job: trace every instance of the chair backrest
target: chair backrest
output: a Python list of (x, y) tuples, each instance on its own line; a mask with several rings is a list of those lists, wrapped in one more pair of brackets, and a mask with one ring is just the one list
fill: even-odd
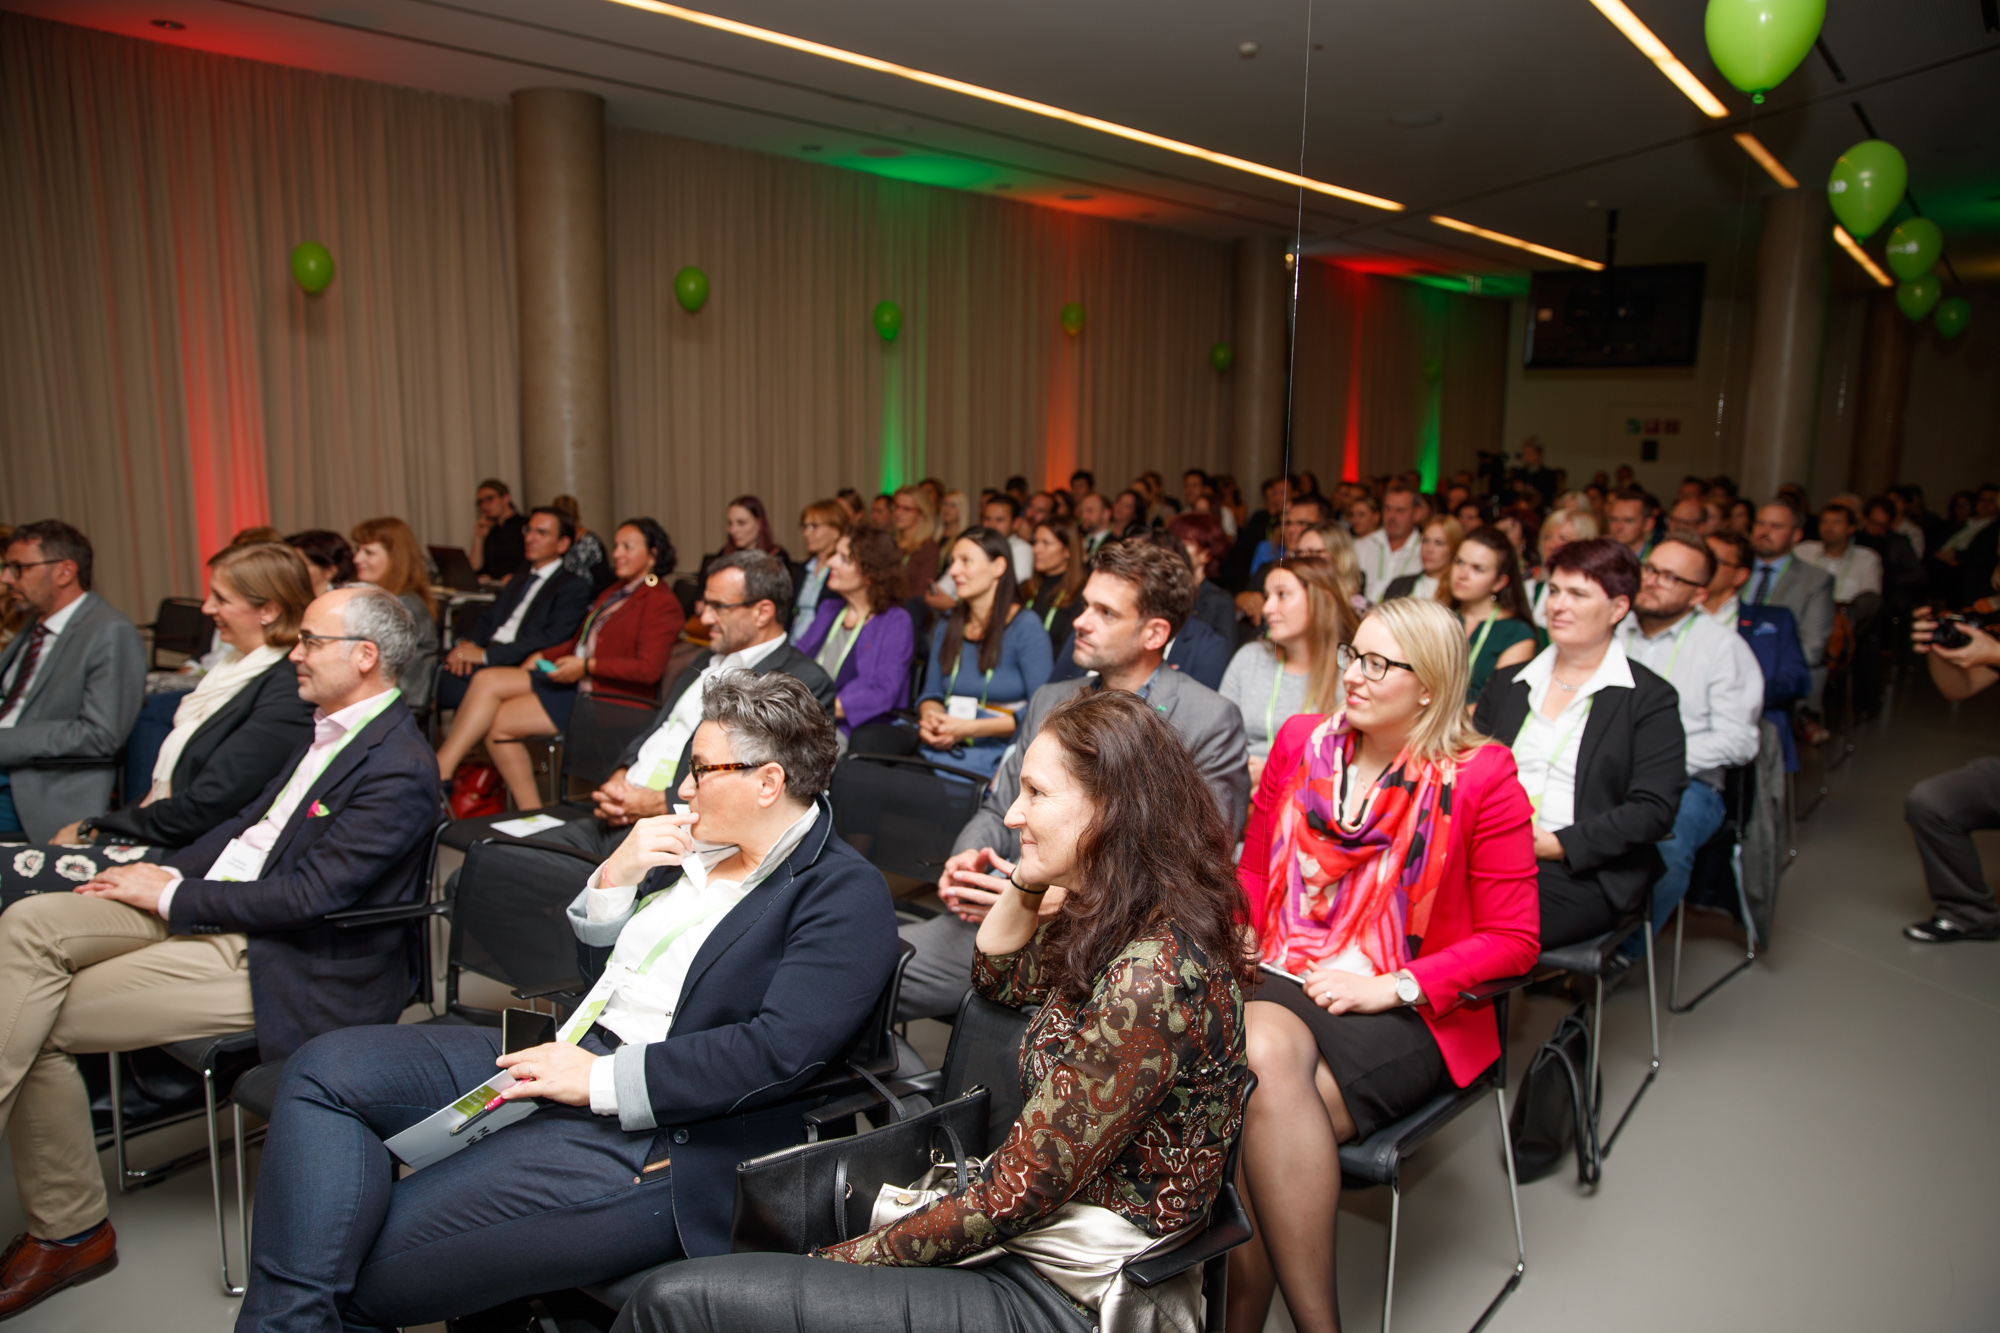
[(894, 1072), (900, 1057), (895, 1030), (897, 1005), (902, 981), (916, 948), (907, 941), (899, 939), (899, 953), (891, 979), (878, 999), (874, 1010), (843, 1056), (846, 1063), (866, 1070), (879, 1078)]
[(558, 800), (566, 797), (573, 782), (595, 787), (611, 775), (628, 744), (644, 731), (655, 709), (642, 703), (583, 694), (575, 699), (570, 718), (563, 734), (562, 772), (557, 791)]
[(836, 766), (828, 796), (840, 836), (882, 871), (920, 880), (936, 880), (939, 865), (949, 856), (958, 833), (976, 812), (985, 784), (974, 774), (957, 775), (957, 771), (915, 758), (850, 754)]
[(989, 1089), (988, 1143), (970, 1151), (985, 1153), (997, 1147), (1020, 1114), (1023, 1103), (1020, 1072), (1021, 1050), (1032, 1016), (1030, 1012), (1002, 1005), (968, 990), (958, 1011), (943, 1067), (941, 1100), (951, 1100), (980, 1085)]
[(582, 851), (556, 850), (511, 839), (477, 841), (468, 850), (459, 875), (451, 916), (447, 1004), (458, 1011), (458, 974), (466, 969), (519, 990), (533, 991), (579, 977), (575, 938), (565, 912), (599, 859)]
[(216, 626), (201, 610), (201, 599), (170, 597), (159, 602), (152, 630), (151, 669), (160, 669), (159, 656), (162, 651), (177, 653), (187, 657), (199, 656), (206, 651)]

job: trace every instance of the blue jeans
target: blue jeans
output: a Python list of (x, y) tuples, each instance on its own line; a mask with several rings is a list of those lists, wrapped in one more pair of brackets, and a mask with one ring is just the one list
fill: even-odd
[[(1721, 793), (1702, 780), (1690, 778), (1681, 798), (1671, 838), (1657, 845), (1666, 867), (1655, 888), (1653, 930), (1657, 935), (1689, 891), (1691, 876), (1697, 854), (1722, 825), (1726, 812)], [(1643, 940), (1636, 934), (1621, 945), (1621, 953), (1634, 959), (1643, 955)]]
[[(259, 1169), (251, 1276), (236, 1326), (240, 1333), (329, 1333), (427, 1323), (475, 1312), (520, 1296), (612, 1279), (680, 1256), (670, 1170), (643, 1171), (656, 1157), (654, 1132), (625, 1133), (614, 1118), (554, 1105), (400, 1181), (383, 1141), (494, 1074), (500, 1034), (496, 1029), (439, 1025), (356, 1027), (322, 1035), (297, 1051), (285, 1071)], [(594, 1035), (584, 1045), (602, 1054)]]

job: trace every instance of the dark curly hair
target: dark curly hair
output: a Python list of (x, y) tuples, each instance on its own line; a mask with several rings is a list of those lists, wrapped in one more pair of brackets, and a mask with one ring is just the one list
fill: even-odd
[(890, 534), (875, 526), (863, 524), (852, 528), (841, 538), (848, 543), (849, 552), (864, 581), (871, 615), (880, 615), (903, 601), (904, 578), (903, 555)]
[(669, 534), (662, 524), (650, 517), (641, 516), (620, 521), (618, 528), (630, 527), (641, 533), (645, 543), (653, 558), (652, 574), (663, 580), (674, 572), (677, 564), (677, 553)]
[(1079, 836), (1074, 880), (1043, 946), (1054, 986), (1073, 998), (1085, 997), (1118, 953), (1164, 918), (1172, 922), (1218, 974), (1227, 973), (1246, 989), (1255, 979), (1256, 965), (1249, 943), (1236, 921), (1241, 899), (1231, 856), (1233, 842), (1225, 819), (1181, 738), (1155, 709), (1127, 690), (1088, 690), (1072, 696), (1043, 719), (1039, 734), (1053, 739), (1063, 750), (1063, 763), (1096, 807), (1089, 823)]

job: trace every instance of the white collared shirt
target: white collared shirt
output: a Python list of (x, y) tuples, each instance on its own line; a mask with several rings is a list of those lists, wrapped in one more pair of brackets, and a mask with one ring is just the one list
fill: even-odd
[(1925, 553), (1926, 539), (1922, 528), (1915, 521), (1906, 517), (1899, 520), (1894, 527), (1894, 531), (1901, 533), (1909, 540), (1916, 555), (1921, 559)]
[[(54, 650), (56, 640), (79, 609), (92, 594), (86, 592), (38, 623), (46, 634), (32, 671), (14, 704), (0, 720), (0, 728), (10, 728), (14, 726), (35, 682), (45, 670)], [(21, 667), (28, 646), (24, 643), (22, 650), (15, 658), (5, 679), (0, 679), (0, 698), (5, 697)], [(33, 626), (21, 631), (24, 636), (33, 632)]]
[(702, 691), (709, 680), (727, 670), (752, 668), (789, 641), (788, 636), (782, 635), (730, 654), (714, 658), (676, 702), (666, 720), (642, 743), (635, 761), (627, 771), (627, 782), (656, 790), (669, 791), (679, 776), (676, 767), (702, 717)]
[(491, 636), (489, 643), (512, 644), (523, 622), (528, 608), (553, 574), (563, 566), (559, 556), (534, 569), (529, 576), (531, 581), (523, 596), (505, 621)]
[(1794, 554), (1802, 560), (1828, 572), (1835, 578), (1834, 599), (1836, 603), (1847, 604), (1866, 591), (1881, 594), (1883, 581), (1882, 563), (1876, 552), (1860, 545), (1850, 539), (1846, 550), (1840, 557), (1828, 556), (1821, 541), (1802, 541), (1795, 547)]
[(1528, 714), (1512, 745), (1520, 781), (1542, 829), (1553, 833), (1574, 824), (1575, 786), (1588, 702), (1596, 692), (1609, 687), (1633, 688), (1634, 680), (1625, 654), (1614, 636), (1597, 670), (1570, 698), (1563, 712), (1553, 719), (1542, 716), (1541, 708), (1551, 688), (1557, 649), (1553, 644), (1524, 667), (1518, 678), (1529, 686)]
[[(638, 908), (621, 929), (604, 972), (583, 1005), (605, 1001), (594, 1022), (616, 1034), (626, 1045), (641, 1046), (666, 1039), (689, 971), (709, 936), (734, 907), (793, 853), (814, 825), (819, 809), (815, 803), (784, 831), (752, 872), (740, 882), (710, 878), (713, 868), (736, 853), (735, 845), (698, 844), (695, 854), (683, 863), (681, 878)], [(602, 864), (589, 878), (584, 895), (586, 920), (613, 923), (630, 912), (638, 886), (604, 884)], [(590, 1069), (591, 1110), (603, 1116), (618, 1113), (618, 1101), (613, 1058), (599, 1058)], [(665, 940), (666, 948), (646, 967), (647, 958)]]
[(1401, 549), (1390, 548), (1385, 529), (1379, 528), (1366, 536), (1355, 540), (1354, 547), (1364, 582), (1364, 594), (1371, 603), (1381, 600), (1389, 583), (1408, 574), (1421, 573), (1421, 541), (1416, 531), (1409, 532)]
[(1686, 744), (1687, 773), (1719, 788), (1722, 769), (1751, 763), (1758, 750), (1758, 722), (1763, 708), (1764, 680), (1754, 654), (1733, 625), (1692, 609), (1674, 625), (1649, 638), (1642, 632), (1635, 613), (1621, 627), (1620, 643), (1629, 660), (1647, 667), (1675, 687)]
[(1707, 612), (1711, 619), (1729, 627), (1733, 632), (1737, 630), (1742, 604), (1740, 597), (1733, 594), (1724, 604), (1714, 612)]

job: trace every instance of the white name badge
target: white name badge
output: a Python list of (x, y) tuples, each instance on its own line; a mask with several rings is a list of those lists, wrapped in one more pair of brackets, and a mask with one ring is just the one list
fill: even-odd
[(207, 880), (241, 882), (257, 879), (261, 874), (266, 854), (239, 838), (232, 838), (204, 876)]
[(947, 712), (949, 717), (960, 720), (974, 720), (978, 717), (979, 703), (976, 698), (966, 695), (952, 695), (947, 698)]

